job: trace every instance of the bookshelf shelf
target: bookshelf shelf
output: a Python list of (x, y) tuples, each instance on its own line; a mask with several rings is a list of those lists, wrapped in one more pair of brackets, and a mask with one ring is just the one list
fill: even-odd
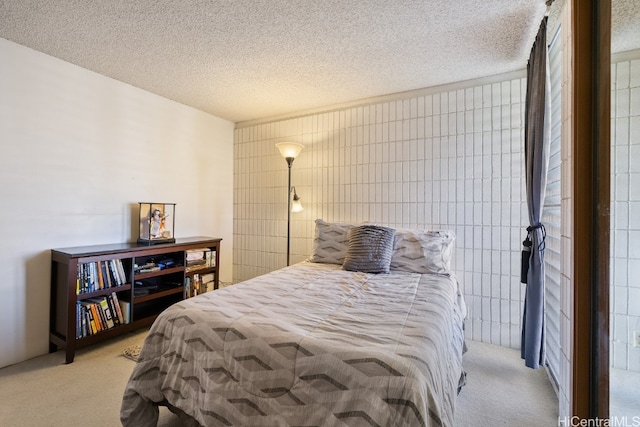
[(130, 291), (132, 285), (127, 284), (116, 287), (107, 288), (85, 293), (77, 294), (77, 299), (78, 301), (97, 297), (109, 295), (113, 292), (119, 292)]
[(162, 298), (166, 296), (177, 294), (184, 294), (184, 286), (180, 286), (178, 287), (173, 287), (168, 289), (164, 289), (153, 292), (143, 296), (137, 297), (134, 296), (134, 303), (138, 304), (144, 302)]
[[(181, 238), (172, 243), (143, 246), (131, 243), (51, 249), (51, 276), (50, 353), (64, 347), (66, 354), (65, 363), (72, 363), (76, 350), (151, 324), (160, 313), (169, 306), (195, 294), (186, 290), (196, 274), (209, 275), (213, 289), (217, 289), (219, 284), (220, 238), (202, 237)], [(194, 253), (206, 253), (206, 266), (187, 273), (187, 267), (192, 261)]]

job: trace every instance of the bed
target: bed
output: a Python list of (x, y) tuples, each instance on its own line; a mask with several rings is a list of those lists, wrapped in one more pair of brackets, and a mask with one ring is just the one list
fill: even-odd
[[(332, 224), (317, 220), (313, 254), (309, 260), (228, 287), (177, 303), (163, 312), (152, 325), (124, 393), (120, 416), (124, 426), (156, 426), (158, 417), (158, 404), (166, 406), (178, 415), (185, 425), (222, 426), (453, 426), (456, 395), (464, 381), (462, 358), (464, 344), (463, 325), (466, 309), (456, 278), (448, 268), (453, 233), (399, 230), (369, 225)], [(374, 231), (357, 240), (357, 231), (368, 228), (388, 230), (384, 243)]]

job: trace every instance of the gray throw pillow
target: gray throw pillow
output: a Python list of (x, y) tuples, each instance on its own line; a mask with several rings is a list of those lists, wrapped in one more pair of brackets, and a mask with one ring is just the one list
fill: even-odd
[(344, 270), (365, 272), (370, 273), (388, 273), (390, 268), (391, 259), (394, 245), (395, 229), (374, 225), (362, 225), (354, 227), (349, 230), (349, 240), (346, 254), (344, 262), (342, 266)]

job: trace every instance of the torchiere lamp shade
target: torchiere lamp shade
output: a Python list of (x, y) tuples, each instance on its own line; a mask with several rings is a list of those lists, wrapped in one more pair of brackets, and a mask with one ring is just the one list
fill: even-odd
[(303, 148), (302, 144), (291, 142), (283, 142), (275, 144), (279, 150), (282, 156), (286, 159), (295, 159)]

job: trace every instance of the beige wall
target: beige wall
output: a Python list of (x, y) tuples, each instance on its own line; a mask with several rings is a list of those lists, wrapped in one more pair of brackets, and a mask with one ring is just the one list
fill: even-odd
[(222, 280), (231, 280), (233, 178), (232, 165), (234, 124), (97, 74), (0, 38), (0, 180), (0, 239), (0, 367), (48, 353), (50, 248), (132, 241), (137, 237), (132, 217), (139, 201), (177, 202), (175, 236), (209, 235), (222, 237)]

